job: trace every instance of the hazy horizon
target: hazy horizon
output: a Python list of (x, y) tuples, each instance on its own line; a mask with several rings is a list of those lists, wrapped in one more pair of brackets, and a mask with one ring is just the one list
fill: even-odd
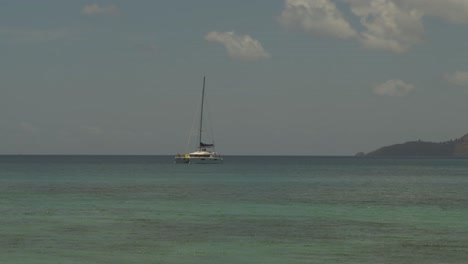
[(124, 0), (76, 1), (22, 1), (4, 0), (0, 9), (0, 48), (3, 52), (0, 64), (0, 155), (171, 155), (184, 152), (200, 98), (203, 76), (207, 77), (207, 102), (218, 151), (223, 155), (271, 155), (350, 156), (360, 152), (369, 152), (383, 146), (417, 140), (439, 142), (459, 138), (468, 133), (466, 122), (468, 91), (468, 0), (441, 1), (437, 0), (320, 0), (227, 1), (223, 0), (177, 1)]

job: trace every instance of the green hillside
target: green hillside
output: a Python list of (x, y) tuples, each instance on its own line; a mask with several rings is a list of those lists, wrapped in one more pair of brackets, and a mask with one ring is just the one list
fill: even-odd
[(397, 144), (380, 148), (374, 151), (368, 153), (364, 155), (360, 154), (359, 156), (368, 156), (372, 157), (385, 156), (431, 156), (454, 157), (461, 157), (465, 156), (468, 157), (468, 134), (467, 134), (459, 139), (442, 142), (438, 143), (421, 141), (412, 141), (400, 144)]

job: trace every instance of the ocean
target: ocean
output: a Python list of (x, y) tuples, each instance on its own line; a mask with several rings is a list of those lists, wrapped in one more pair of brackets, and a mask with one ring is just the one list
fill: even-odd
[(223, 165), (205, 165), (173, 164), (172, 156), (0, 156), (0, 263), (40, 264), (61, 263), (113, 263), (328, 263), (468, 263), (468, 159), (428, 158), (378, 158), (281, 156), (226, 156)]

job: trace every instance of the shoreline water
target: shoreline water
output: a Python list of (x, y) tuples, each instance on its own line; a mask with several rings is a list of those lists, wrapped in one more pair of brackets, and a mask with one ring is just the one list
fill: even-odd
[(172, 156), (75, 156), (0, 157), (0, 255), (5, 263), (269, 263), (464, 263), (468, 254), (468, 211), (466, 207), (468, 203), (468, 159), (396, 159), (340, 157), (279, 156), (232, 156), (222, 165), (181, 165), (172, 163)]

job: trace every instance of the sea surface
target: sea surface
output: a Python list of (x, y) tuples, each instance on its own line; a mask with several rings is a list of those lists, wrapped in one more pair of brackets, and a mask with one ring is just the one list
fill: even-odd
[(42, 264), (60, 263), (113, 263), (307, 263), (468, 263), (468, 159), (398, 158), (227, 156), (223, 165), (204, 165), (174, 164), (171, 156), (0, 156), (0, 263)]

